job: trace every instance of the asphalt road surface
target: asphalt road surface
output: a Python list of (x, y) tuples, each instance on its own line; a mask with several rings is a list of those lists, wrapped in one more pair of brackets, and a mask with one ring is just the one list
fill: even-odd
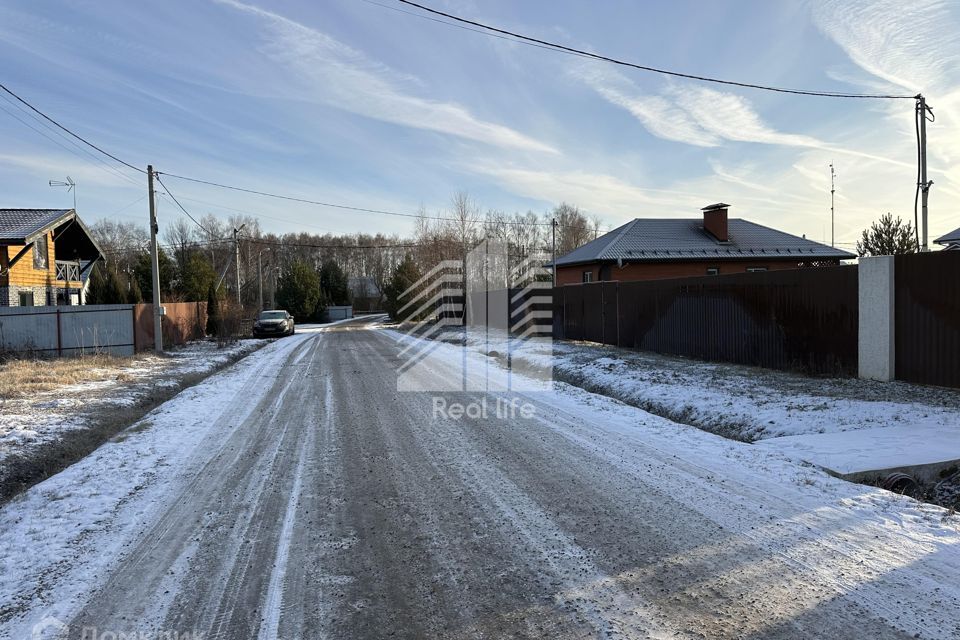
[[(642, 436), (604, 428), (603, 403), (551, 402), (551, 394), (524, 396), (536, 411), (530, 416), (436, 419), (431, 394), (396, 392), (400, 345), (392, 336), (357, 321), (320, 334), (296, 335), (283, 361), (263, 368), (256, 382), (270, 392), (250, 395), (258, 406), (214, 448), (186, 491), (163, 511), (109, 574), (97, 578), (92, 596), (70, 625), (72, 635), (139, 633), (144, 637), (263, 638), (592, 638), (596, 637), (913, 638), (909, 618), (911, 590), (927, 594), (931, 585), (886, 584), (884, 575), (852, 585), (843, 581), (865, 562), (824, 534), (841, 518), (806, 519), (788, 499), (713, 476), (708, 470), (644, 443)], [(471, 403), (478, 395), (447, 393), (445, 401)], [(930, 621), (934, 636), (946, 630)]]

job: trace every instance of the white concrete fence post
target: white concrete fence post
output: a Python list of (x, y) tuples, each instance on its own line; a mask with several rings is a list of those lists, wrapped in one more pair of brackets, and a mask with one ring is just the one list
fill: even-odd
[(858, 271), (859, 295), (858, 360), (860, 378), (889, 382), (895, 379), (895, 307), (894, 256), (860, 257)]

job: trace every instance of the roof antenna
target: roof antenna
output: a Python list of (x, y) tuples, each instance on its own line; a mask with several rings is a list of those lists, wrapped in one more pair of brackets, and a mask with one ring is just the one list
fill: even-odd
[(65, 181), (50, 180), (48, 183), (50, 187), (66, 187), (68, 192), (73, 192), (73, 209), (76, 214), (76, 185), (70, 176), (67, 176)]
[(831, 197), (831, 247), (835, 247), (835, 241), (834, 204), (835, 182), (835, 171), (833, 161), (829, 165), (831, 177), (831, 191), (830, 189)]

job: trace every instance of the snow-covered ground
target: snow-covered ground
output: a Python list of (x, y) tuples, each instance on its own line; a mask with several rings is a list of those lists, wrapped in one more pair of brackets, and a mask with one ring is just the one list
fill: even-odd
[[(87, 458), (29, 490), (0, 509), (0, 637), (29, 637), (33, 624), (47, 616), (71, 621), (96, 592), (109, 602), (127, 602), (108, 580), (146, 536), (182, 529), (182, 548), (144, 548), (127, 571), (170, 576), (156, 585), (157, 598), (115, 613), (150, 619), (178, 603), (188, 612), (207, 592), (179, 591), (198, 578), (186, 565), (204, 543), (214, 546), (203, 560), (233, 562), (237, 553), (284, 538), (286, 517), (263, 517), (261, 530), (243, 528), (253, 498), (295, 509), (302, 534), (289, 566), (304, 570), (309, 591), (296, 591), (298, 571), (291, 571), (282, 609), (271, 608), (273, 587), (242, 602), (243, 619), (266, 620), (296, 631), (299, 618), (320, 609), (324, 626), (362, 618), (374, 609), (404, 615), (388, 607), (405, 592), (367, 601), (387, 576), (421, 575), (414, 585), (445, 590), (447, 578), (457, 585), (448, 594), (456, 605), (511, 589), (528, 568), (540, 581), (523, 582), (519, 587), (546, 591), (540, 610), (570, 609), (572, 617), (633, 637), (632, 628), (651, 624), (664, 637), (695, 637), (690, 620), (739, 636), (762, 637), (777, 629), (790, 638), (812, 628), (818, 638), (862, 620), (862, 632), (899, 630), (925, 638), (955, 638), (960, 631), (960, 522), (945, 510), (881, 490), (847, 483), (779, 454), (689, 427), (558, 381), (547, 390), (521, 393), (537, 411), (505, 428), (494, 423), (430, 419), (427, 401), (398, 395), (392, 384), (398, 349), (390, 342), (412, 340), (395, 333), (357, 329), (314, 340), (306, 333), (274, 343), (173, 398)], [(286, 447), (280, 433), (289, 428), (294, 434), (337, 435), (317, 448), (312, 489), (299, 495), (291, 466), (265, 464), (276, 457), (298, 458), (297, 435)], [(234, 464), (216, 464), (214, 471), (246, 466), (260, 470), (245, 481), (209, 489), (215, 457)], [(230, 584), (230, 593), (246, 593), (272, 555)], [(410, 548), (429, 554), (408, 563), (366, 565)], [(364, 525), (352, 528), (342, 509), (392, 516), (396, 520), (358, 520)], [(445, 602), (413, 592), (409, 603), (425, 615)], [(462, 361), (460, 349), (442, 344), (437, 352), (451, 372)], [(310, 387), (327, 412), (302, 407)], [(238, 503), (238, 512), (219, 513), (218, 496)], [(443, 525), (456, 536), (431, 541), (430, 531)], [(487, 564), (502, 557), (513, 573), (489, 570)], [(427, 498), (443, 490), (458, 496), (433, 505)], [(534, 609), (496, 611), (505, 617), (535, 615)], [(203, 622), (229, 629), (232, 617)], [(467, 358), (481, 367), (488, 357), (472, 352)], [(212, 501), (190, 501), (207, 488)], [(455, 573), (439, 560), (452, 554)], [(171, 510), (183, 520), (161, 520)], [(336, 608), (340, 591), (351, 596)]]
[[(169, 359), (184, 357), (179, 373), (208, 371), (215, 359), (233, 357), (242, 352), (263, 347), (258, 352), (176, 395), (77, 463), (29, 489), (0, 509), (0, 638), (29, 638), (32, 626), (45, 617), (69, 619), (68, 613), (90, 593), (90, 587), (135, 535), (142, 532), (152, 517), (194, 478), (177, 470), (203, 464), (210, 451), (255, 409), (270, 387), (263, 383), (265, 373), (273, 376), (294, 351), (322, 329), (310, 325), (298, 328), (297, 336), (273, 341), (242, 341), (238, 346), (222, 351), (206, 343), (190, 345)], [(117, 402), (126, 402), (129, 395), (121, 386), (111, 397)], [(27, 623), (20, 628), (10, 620), (26, 616)], [(153, 375), (148, 366), (141, 366), (144, 375)], [(101, 406), (110, 407), (110, 397)]]
[[(835, 432), (896, 425), (960, 427), (960, 392), (896, 382), (886, 383), (844, 378), (824, 378), (736, 365), (712, 363), (615, 348), (591, 343), (558, 341), (541, 349), (522, 348), (520, 357), (535, 363), (552, 366), (557, 378), (595, 387), (627, 403), (733, 438), (749, 441), (785, 436)], [(468, 345), (479, 351), (508, 352), (508, 342), (502, 334), (484, 335), (468, 331)]]
[[(895, 382), (887, 383), (845, 378), (812, 377), (795, 373), (685, 359), (594, 344), (565, 341), (541, 344), (521, 343), (497, 331), (468, 330), (466, 342), (469, 348), (503, 364), (506, 354), (511, 353), (514, 362), (552, 368), (554, 378), (597, 392), (673, 420), (745, 442), (764, 441), (764, 446), (842, 474), (854, 473), (960, 460), (960, 391)], [(441, 339), (456, 342), (463, 338), (460, 329), (447, 329)]]
[[(30, 393), (17, 397), (0, 400), (0, 469), (9, 455), (28, 456), (71, 431), (84, 429), (110, 412), (147, 402), (159, 390), (175, 388), (190, 377), (208, 372), (264, 345), (266, 340), (243, 340), (221, 348), (211, 341), (198, 341), (170, 349), (164, 356), (148, 353), (132, 357), (93, 361), (88, 380), (71, 384), (63, 384), (47, 390)], [(36, 366), (45, 367), (45, 361), (37, 361)]]
[[(782, 452), (728, 439), (639, 411), (556, 379), (550, 392), (528, 394), (532, 397), (548, 396), (551, 406), (565, 409), (588, 425), (603, 425), (602, 431), (625, 437), (679, 465), (697, 470), (717, 483), (702, 493), (682, 496), (711, 519), (736, 529), (741, 516), (728, 512), (730, 483), (751, 487), (742, 495), (747, 504), (763, 495), (793, 506), (804, 515), (786, 520), (769, 510), (769, 527), (753, 529), (746, 535), (759, 544), (776, 540), (771, 548), (802, 564), (831, 574), (843, 590), (858, 589), (890, 572), (931, 569), (942, 577), (927, 583), (929, 576), (904, 579), (925, 582), (934, 593), (947, 595), (941, 613), (960, 605), (960, 519), (951, 511), (887, 491), (843, 481)], [(740, 394), (783, 432), (829, 430), (829, 419), (821, 416), (804, 420), (804, 402), (827, 414), (838, 414), (844, 407), (858, 409), (869, 421), (882, 421), (882, 409), (870, 404), (871, 400), (847, 392), (843, 398), (809, 395), (801, 399), (784, 395), (790, 384), (815, 388), (796, 376), (766, 372), (751, 377), (743, 367), (733, 380), (723, 366), (689, 362), (679, 371), (673, 368), (674, 359), (636, 353), (636, 358), (654, 366), (640, 367), (628, 351), (598, 357), (596, 345), (562, 343), (537, 351), (513, 350), (514, 354), (542, 367), (569, 368), (594, 377), (600, 387), (607, 385), (666, 403), (687, 414), (702, 400), (710, 407), (737, 416), (749, 425), (748, 412), (734, 398)], [(932, 635), (924, 604), (873, 599), (865, 593), (869, 604), (899, 620), (914, 619), (906, 629), (920, 637), (960, 637), (960, 623), (943, 618)], [(502, 336), (469, 338), (466, 367), (490, 376), (493, 388), (506, 385), (480, 358), (501, 360), (510, 348)], [(948, 423), (947, 415), (960, 416), (958, 410), (942, 406), (937, 413), (925, 404), (887, 401), (886, 405), (896, 407), (896, 422), (934, 414)], [(434, 357), (457, 363), (462, 358), (456, 330), (447, 334), (451, 340), (432, 351)], [(645, 466), (630, 460), (631, 451), (611, 447), (610, 465)], [(582, 434), (565, 434), (600, 448), (603, 438), (586, 425)], [(424, 340), (383, 325), (394, 339), (406, 345)], [(835, 431), (867, 427), (849, 415)], [(646, 464), (644, 472), (653, 476), (671, 474), (666, 464), (653, 468)], [(822, 544), (830, 551), (825, 557), (809, 551)], [(846, 381), (822, 381), (825, 392)], [(752, 503), (762, 513), (764, 504)]]

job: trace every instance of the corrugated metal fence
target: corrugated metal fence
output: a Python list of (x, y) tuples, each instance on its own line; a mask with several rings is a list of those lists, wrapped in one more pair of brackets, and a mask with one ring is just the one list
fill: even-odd
[(640, 282), (602, 282), (554, 288), (554, 335), (558, 338), (582, 340), (701, 359), (817, 373), (855, 375), (857, 371), (858, 282), (856, 266), (829, 267)]
[[(0, 350), (19, 352), (32, 352), (42, 355), (65, 356), (98, 353), (117, 355), (131, 355), (137, 351), (153, 348), (152, 305), (93, 305), (81, 306), (9, 307), (0, 308)], [(163, 323), (165, 344), (180, 344), (205, 336), (206, 302), (194, 303), (169, 303), (164, 305), (167, 313)]]
[(960, 251), (942, 251), (896, 257), (894, 264), (895, 296), (895, 364), (896, 378), (904, 381), (945, 386), (960, 387)]

